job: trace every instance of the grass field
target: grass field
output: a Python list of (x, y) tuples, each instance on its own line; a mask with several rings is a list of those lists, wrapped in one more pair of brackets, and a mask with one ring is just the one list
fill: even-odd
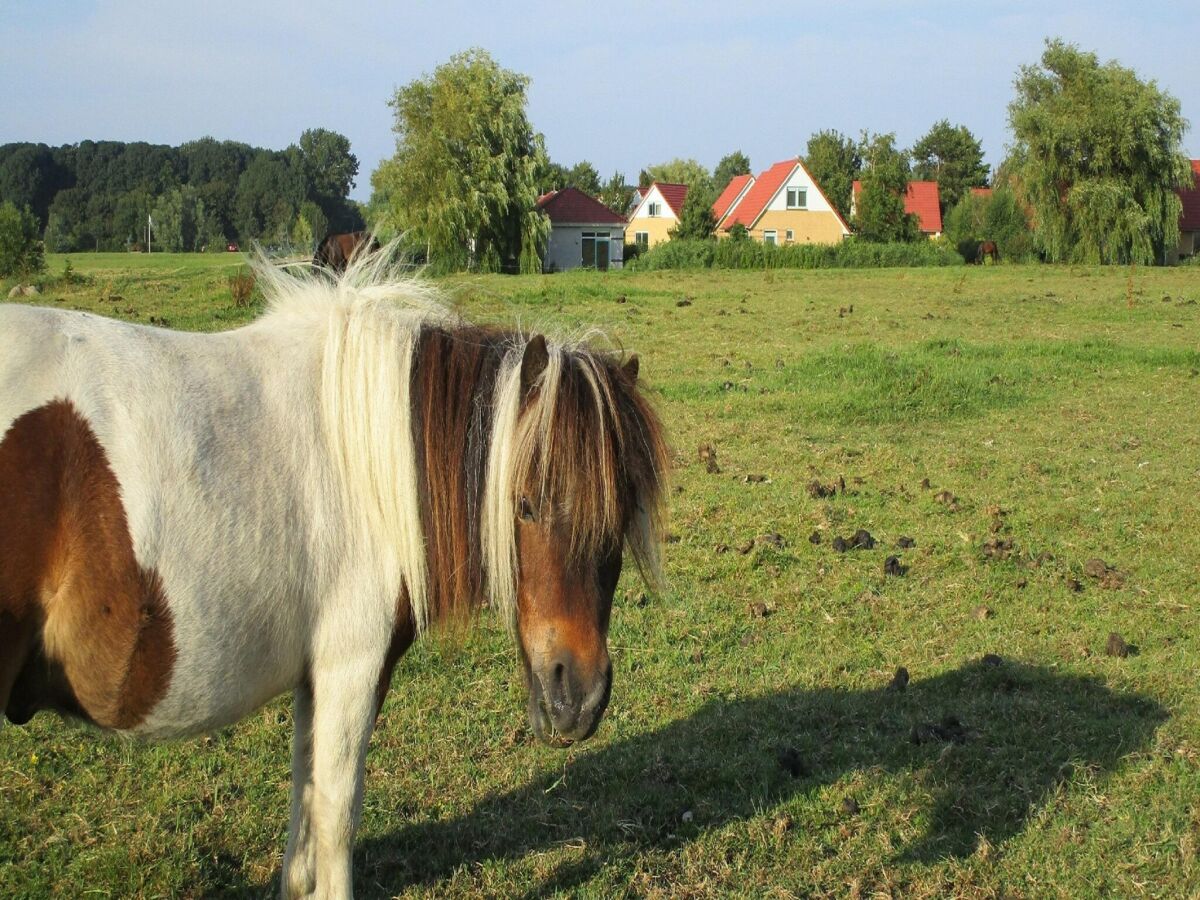
[[(648, 596), (631, 576), (619, 587), (610, 638), (616, 675), (610, 710), (595, 739), (564, 752), (532, 742), (513, 648), (491, 618), (461, 644), (427, 640), (401, 661), (369, 756), (365, 810), (356, 853), (356, 882), (362, 896), (503, 896), (1200, 897), (1200, 271), (999, 266), (954, 269), (455, 278), (444, 286), (472, 317), (568, 329), (596, 323), (639, 355), (676, 451), (666, 594)], [(137, 745), (46, 716), (0, 731), (0, 896), (256, 896), (276, 891), (288, 813), (290, 703), (281, 699), (236, 728), (173, 747)], [(37, 302), (195, 329), (230, 328), (258, 311), (233, 305), (224, 281), (238, 266), (228, 258), (71, 257), (83, 283), (48, 287)], [(864, 528), (877, 546), (837, 553), (832, 544)], [(697, 452), (712, 445), (720, 472), (709, 472)], [(1133, 650), (1109, 656), (1110, 632)], [(904, 574), (885, 575), (885, 560), (894, 554)], [(897, 667), (912, 676), (897, 690)]]

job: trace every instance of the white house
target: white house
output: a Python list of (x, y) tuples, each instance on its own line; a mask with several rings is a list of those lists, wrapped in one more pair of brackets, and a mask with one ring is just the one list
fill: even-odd
[(543, 269), (547, 272), (562, 271), (583, 266), (603, 270), (622, 267), (623, 261), (625, 219), (593, 198), (574, 187), (546, 193), (537, 201), (537, 208), (547, 215), (551, 223), (551, 231), (543, 261)]

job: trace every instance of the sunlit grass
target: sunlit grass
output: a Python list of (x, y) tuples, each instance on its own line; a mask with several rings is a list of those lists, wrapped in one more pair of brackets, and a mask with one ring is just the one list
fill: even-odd
[[(616, 679), (610, 712), (594, 740), (565, 752), (534, 745), (523, 722), (523, 691), (506, 634), (488, 618), (467, 641), (421, 643), (400, 664), (373, 743), (356, 867), (360, 894), (662, 896), (1195, 896), (1200, 893), (1200, 575), (1200, 427), (1200, 271), (1005, 266), (859, 272), (673, 273), (453, 278), (444, 284), (470, 316), (567, 331), (595, 324), (642, 357), (642, 377), (661, 408), (676, 452), (666, 594), (647, 596), (631, 575), (619, 587), (611, 634)], [(0, 732), (0, 896), (202, 896), (275, 892), (287, 820), (289, 704), (284, 700), (212, 739), (162, 747), (138, 746), (47, 717)], [(88, 280), (38, 302), (190, 328), (228, 328), (258, 313), (234, 306), (225, 280), (240, 263), (186, 258), (130, 263), (118, 255), (71, 261)], [(830, 544), (863, 528), (877, 539), (875, 549), (835, 553)], [(1084, 568), (1095, 556), (1122, 575), (1104, 586)], [(1137, 650), (1127, 659), (1105, 655), (1110, 631)], [(708, 473), (696, 454), (700, 443), (714, 446), (720, 471)], [(907, 691), (887, 690), (898, 665), (912, 674)], [(810, 483), (838, 484), (845, 492), (813, 497)], [(902, 577), (883, 574), (890, 554), (906, 568)], [(747, 543), (776, 532), (785, 544)]]

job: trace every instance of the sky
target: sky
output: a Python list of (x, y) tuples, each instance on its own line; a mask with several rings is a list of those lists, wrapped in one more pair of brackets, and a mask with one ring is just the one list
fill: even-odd
[(402, 2), (301, 3), (296, 0), (206, 0), (195, 2), (112, 0), (0, 0), (0, 142), (31, 141), (54, 145), (101, 139), (177, 144), (207, 135), (277, 149), (296, 142), (305, 128), (326, 127), (348, 136), (361, 165), (353, 198), (367, 200), (372, 170), (394, 151), (393, 114), (387, 104), (397, 87), (428, 74), (455, 53), (473, 46), (486, 48), (502, 66), (530, 76), (528, 115), (553, 160), (568, 166), (586, 158), (606, 178), (617, 170), (633, 182), (642, 168), (677, 157), (696, 159), (711, 169), (726, 154), (741, 149), (756, 171), (803, 152), (809, 136), (819, 130), (895, 132), (901, 146), (910, 146), (942, 118), (967, 127), (982, 143), (988, 164), (998, 165), (1010, 140), (1006, 112), (1019, 66), (1038, 62), (1045, 38), (1056, 36), (1133, 69), (1180, 99), (1185, 117), (1197, 124), (1185, 135), (1184, 151), (1200, 158), (1200, 70), (1194, 50), (1200, 27), (1174, 3), (869, 0), (865, 2), (654, 2), (543, 0), (528, 3)]

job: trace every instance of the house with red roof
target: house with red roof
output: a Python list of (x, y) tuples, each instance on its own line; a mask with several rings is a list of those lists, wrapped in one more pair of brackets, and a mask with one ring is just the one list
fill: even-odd
[(655, 182), (641, 192), (641, 198), (629, 216), (625, 232), (625, 242), (635, 243), (645, 249), (669, 239), (671, 231), (678, 225), (688, 191), (688, 185)]
[(773, 165), (755, 177), (739, 176), (730, 181), (714, 205), (713, 212), (717, 220), (717, 237), (727, 237), (734, 226), (742, 225), (752, 239), (781, 245), (793, 243), (837, 243), (850, 234), (848, 226), (798, 158), (789, 158)]
[(1182, 203), (1182, 210), (1180, 220), (1180, 239), (1178, 247), (1171, 262), (1175, 262), (1179, 259), (1193, 256), (1200, 251), (1200, 160), (1191, 160), (1191, 168), (1194, 183), (1192, 187), (1177, 190)]
[(714, 203), (713, 210), (716, 226), (719, 228), (724, 220), (733, 210), (753, 185), (755, 180), (753, 175), (747, 174), (733, 177)]
[(605, 270), (622, 267), (626, 220), (596, 199), (573, 187), (547, 193), (538, 199), (537, 208), (546, 214), (552, 225), (543, 260), (543, 271), (551, 272), (583, 267)]
[[(916, 215), (920, 232), (931, 238), (939, 236), (943, 229), (938, 186), (936, 181), (910, 181), (907, 186), (904, 202), (905, 212)], [(855, 180), (852, 185), (851, 215), (853, 216), (862, 187), (861, 181)]]

